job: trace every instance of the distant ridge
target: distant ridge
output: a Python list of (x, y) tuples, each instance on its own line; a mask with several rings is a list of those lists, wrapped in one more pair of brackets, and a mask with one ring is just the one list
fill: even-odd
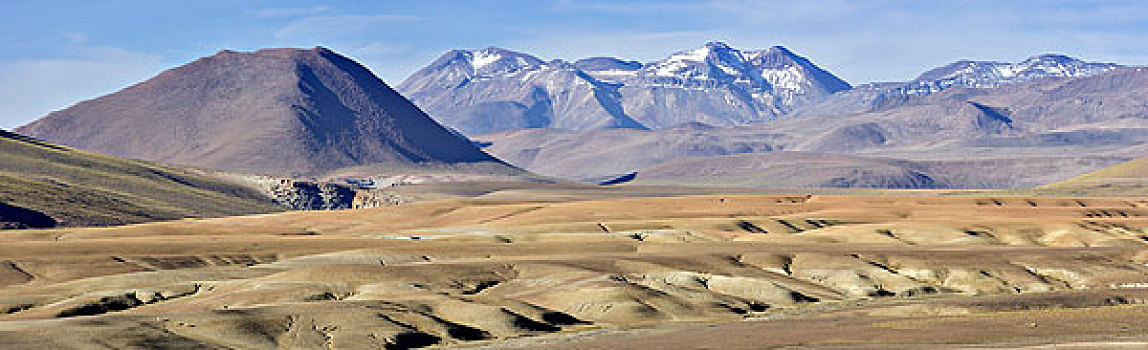
[(375, 165), (399, 167), (485, 163), (504, 168), (510, 168), (441, 126), (355, 61), (318, 46), (312, 49), (266, 49), (249, 53), (226, 50), (164, 72), (155, 77), (112, 94), (76, 104), (18, 129), (22, 133), (57, 143), (105, 153), (167, 163), (220, 169), (271, 173), (318, 174), (352, 166)]
[(954, 89), (994, 89), (1049, 78), (1076, 78), (1097, 75), (1123, 67), (1115, 63), (1090, 62), (1060, 54), (1039, 54), (1016, 63), (993, 61), (961, 60), (928, 70), (912, 80), (905, 82), (889, 82), (865, 84), (834, 94), (821, 103), (811, 105), (794, 113), (798, 115), (827, 115), (871, 111), (896, 107), (913, 99)]

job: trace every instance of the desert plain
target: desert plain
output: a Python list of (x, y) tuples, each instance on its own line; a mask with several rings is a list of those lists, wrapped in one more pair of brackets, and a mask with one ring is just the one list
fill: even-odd
[(407, 186), (402, 189), (419, 201), (398, 206), (336, 211), (301, 211), (209, 219), (190, 219), (101, 228), (65, 228), (6, 232), (0, 239), (0, 347), (135, 348), (567, 348), (571, 349), (760, 348), (939, 348), (1095, 349), (1148, 347), (1148, 235), (1148, 198), (1066, 197), (1019, 193), (936, 190), (731, 190), (628, 186), (439, 184)]

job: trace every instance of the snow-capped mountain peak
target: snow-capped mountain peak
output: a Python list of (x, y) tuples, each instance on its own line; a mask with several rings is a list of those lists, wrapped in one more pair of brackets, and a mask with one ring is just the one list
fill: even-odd
[(707, 88), (732, 85), (745, 90), (756, 98), (774, 100), (768, 103), (783, 106), (782, 111), (800, 103), (807, 93), (813, 93), (817, 95), (849, 89), (849, 84), (819, 68), (807, 60), (780, 46), (776, 46), (756, 51), (741, 51), (721, 42), (710, 42), (698, 48), (672, 54), (663, 60), (647, 64), (639, 75), (657, 84), (687, 88)]
[(454, 74), (469, 77), (498, 75), (537, 67), (545, 63), (540, 59), (531, 55), (495, 47), (470, 50), (451, 50), (416, 74), (429, 74), (433, 72), (449, 71)]
[(734, 76), (745, 74), (747, 69), (745, 55), (740, 51), (730, 47), (726, 44), (721, 42), (709, 42), (701, 47), (690, 50), (677, 52), (660, 61), (646, 65), (646, 70), (648, 74), (661, 77), (672, 77), (686, 79), (711, 79), (721, 75)]
[(1012, 69), (1023, 72), (1039, 72), (1051, 76), (1057, 76), (1072, 77), (1090, 75), (1105, 71), (1119, 67), (1119, 65), (1108, 63), (1101, 63), (1087, 62), (1067, 56), (1058, 54), (1045, 54), (1034, 56), (1012, 66)]
[(812, 65), (812, 64), (782, 46), (774, 46), (767, 49), (748, 53), (747, 57), (750, 62), (764, 69), (779, 69), (794, 65)]
[(473, 74), (477, 76), (482, 76), (500, 74), (526, 69), (533, 68), (543, 64), (542, 60), (530, 55), (505, 49), (492, 47), (476, 50), (468, 50), (463, 53), (467, 58)]
[(1020, 62), (1014, 63), (1005, 62), (961, 60), (926, 72), (902, 88), (906, 94), (915, 95), (929, 94), (959, 86), (969, 88), (992, 88), (1047, 77), (1077, 77), (1091, 75), (1120, 67), (1116, 64), (1088, 62), (1060, 54), (1043, 54), (1028, 58)]

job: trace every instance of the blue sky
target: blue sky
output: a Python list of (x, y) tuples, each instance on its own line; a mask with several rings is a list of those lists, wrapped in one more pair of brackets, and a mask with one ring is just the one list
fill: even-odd
[(725, 41), (736, 47), (752, 49), (784, 45), (852, 83), (909, 79), (925, 70), (958, 59), (1019, 60), (1037, 53), (1056, 52), (1091, 60), (1135, 65), (1148, 63), (1148, 1), (916, 1), (874, 0), (778, 1), (756, 0), (671, 1), (565, 1), (561, 0), (449, 1), (59, 1), (4, 0), (0, 17), (0, 128), (11, 128), (77, 102), (121, 89), (166, 69), (224, 49), (251, 50), (263, 47), (302, 47), (325, 46), (361, 61), (392, 86), (448, 49), (496, 46), (532, 53), (544, 59), (609, 55), (643, 61), (657, 60), (674, 51), (692, 48), (711, 40)]

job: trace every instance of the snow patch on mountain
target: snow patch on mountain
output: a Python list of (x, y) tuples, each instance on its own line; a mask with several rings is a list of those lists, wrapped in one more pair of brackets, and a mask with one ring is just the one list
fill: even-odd
[(473, 52), (472, 65), (475, 70), (479, 70), (493, 63), (502, 58), (503, 57), (499, 54), (495, 52), (484, 51)]
[(797, 66), (792, 66), (782, 70), (761, 70), (761, 77), (776, 89), (788, 90), (799, 93), (803, 92), (804, 84), (808, 78), (800, 70)]
[(485, 49), (473, 50), (458, 50), (462, 53), (457, 56), (457, 62), (463, 63), (468, 77), (486, 77), (516, 74), (524, 70), (534, 69), (543, 64), (543, 61), (533, 56), (499, 48), (491, 47)]

